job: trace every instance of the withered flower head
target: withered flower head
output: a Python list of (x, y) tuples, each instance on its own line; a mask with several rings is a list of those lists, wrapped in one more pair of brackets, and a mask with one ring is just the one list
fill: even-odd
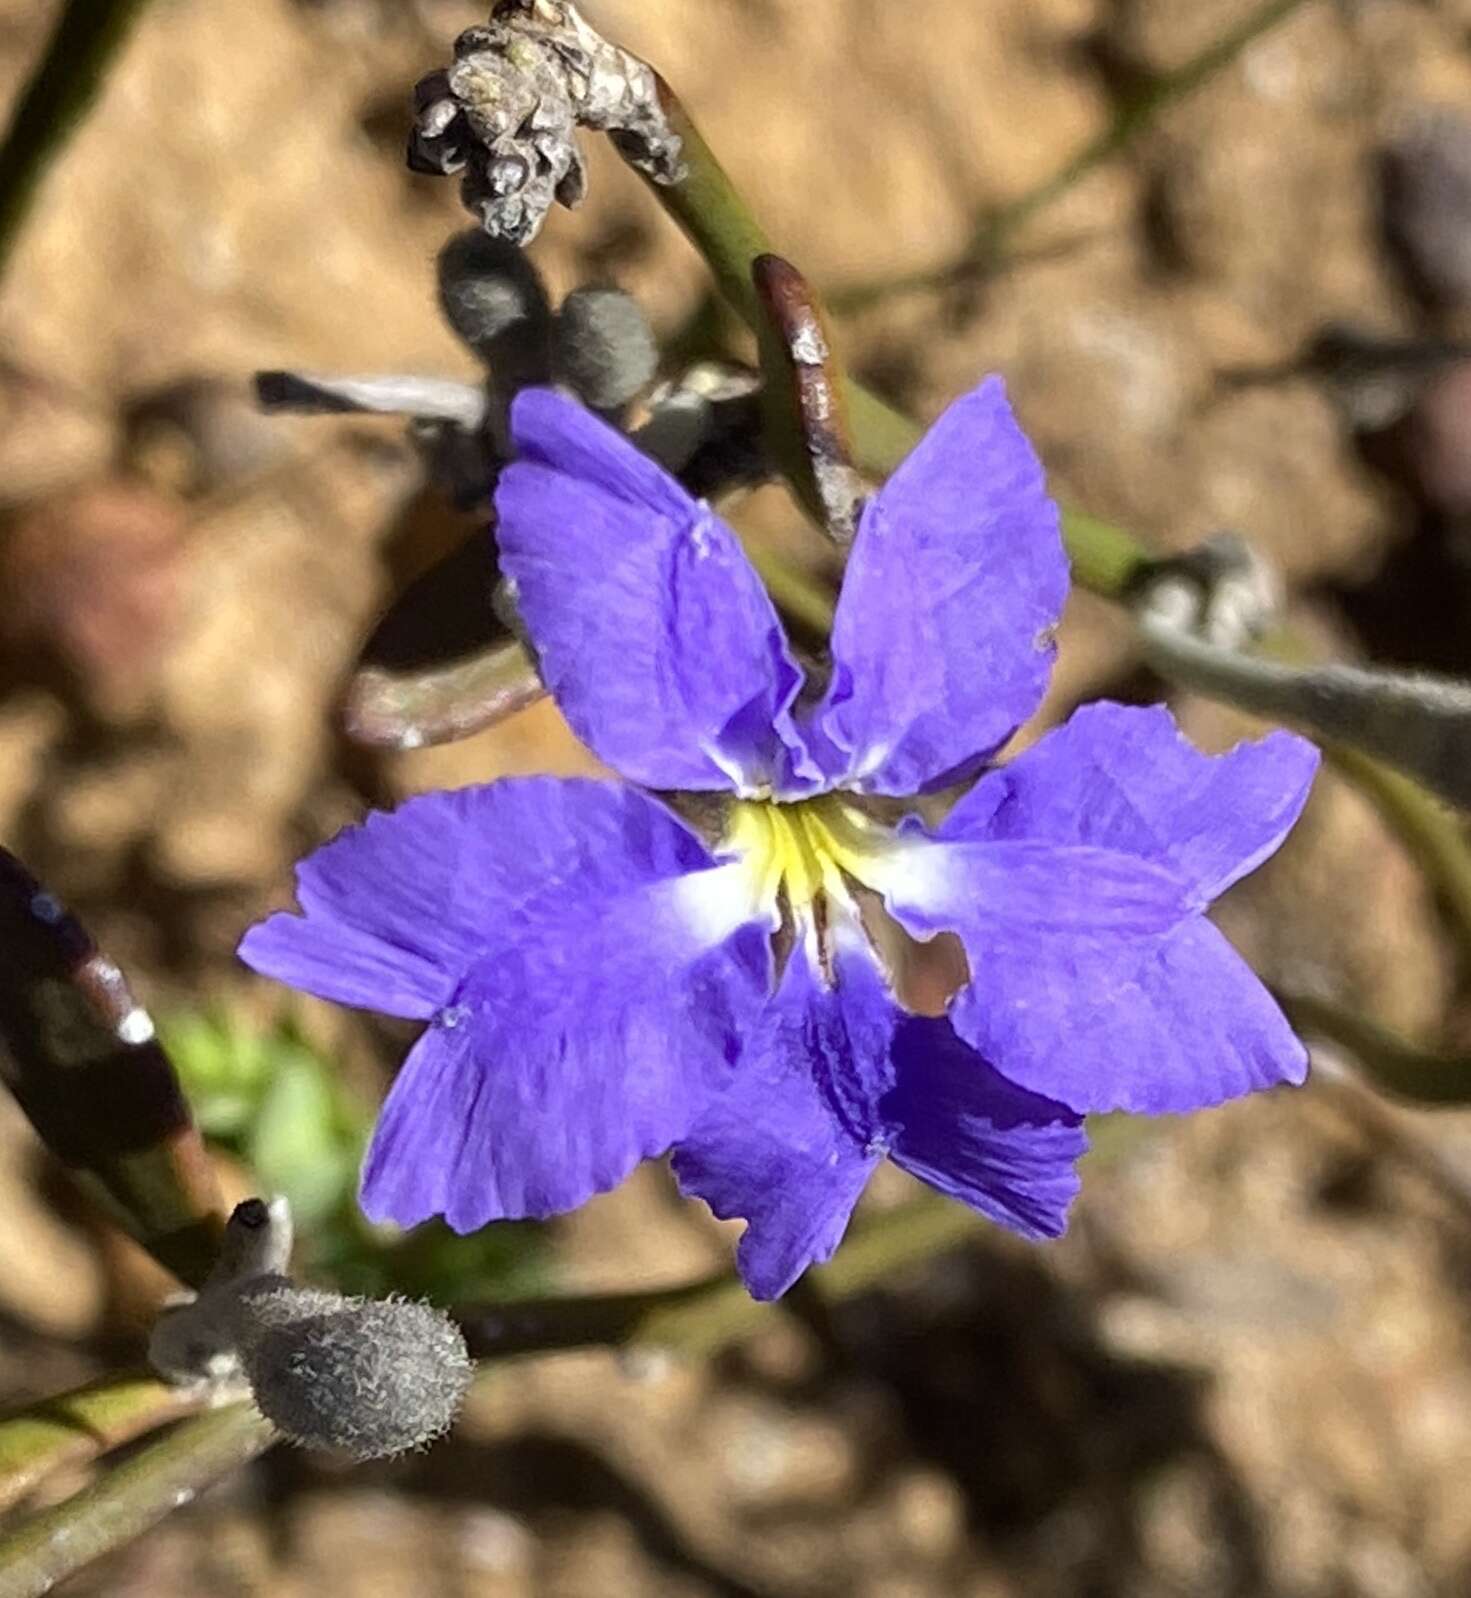
[(681, 177), (680, 146), (660, 106), (656, 76), (646, 64), (602, 38), (567, 0), (500, 0), (487, 24), (466, 30), (456, 42), (453, 64), (424, 78), (415, 88), (416, 116), (407, 158), (415, 171), (462, 175), (463, 201), (488, 233), (524, 246), (535, 237), (553, 201), (575, 208), (586, 192), (587, 176), (576, 135), (579, 126), (610, 133), (634, 163), (658, 181), (675, 182)]

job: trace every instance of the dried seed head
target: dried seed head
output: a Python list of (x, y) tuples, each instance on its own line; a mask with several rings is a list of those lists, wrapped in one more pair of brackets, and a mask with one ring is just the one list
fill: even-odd
[(257, 1406), (288, 1438), (304, 1446), (340, 1450), (359, 1460), (387, 1457), (425, 1445), (450, 1429), (474, 1372), (463, 1337), (450, 1318), (424, 1304), (402, 1300), (377, 1301), (294, 1287), (285, 1278), (265, 1279), (240, 1295), (240, 1357)]
[(416, 117), (407, 155), (414, 170), (462, 176), (462, 199), (487, 233), (523, 245), (534, 238), (553, 202), (574, 208), (586, 194), (586, 171), (575, 133), (580, 125), (614, 134), (628, 158), (658, 181), (675, 182), (681, 174), (678, 138), (670, 129), (659, 102), (656, 79), (647, 65), (598, 36), (567, 0), (501, 0), (487, 25), (469, 29), (457, 39), (453, 64), (422, 79), (415, 91)]
[(554, 337), (554, 370), (557, 377), (575, 390), (588, 406), (601, 411), (619, 411), (648, 386), (657, 370), (658, 351), (653, 334), (639, 306), (630, 296), (614, 288), (583, 288), (569, 295), (559, 310)]

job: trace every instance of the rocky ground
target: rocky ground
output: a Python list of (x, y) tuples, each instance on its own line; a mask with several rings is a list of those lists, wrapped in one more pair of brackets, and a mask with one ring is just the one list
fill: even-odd
[[(844, 1308), (823, 1341), (786, 1319), (712, 1363), (631, 1366), (602, 1355), (559, 1356), (487, 1378), (457, 1439), (418, 1461), (346, 1474), (280, 1453), (72, 1587), (78, 1593), (810, 1598), (1113, 1598), (1426, 1598), (1471, 1584), (1471, 1329), (1471, 1115), (1409, 1115), (1331, 1081), (1109, 1143), (1091, 1166), (1073, 1234), (1044, 1251), (989, 1236)], [(255, 417), (246, 380), (257, 367), (472, 373), (433, 307), (432, 257), (460, 219), (451, 185), (403, 170), (410, 88), (477, 13), (457, 0), (155, 0), (91, 119), (53, 175), (0, 296), (0, 835), (91, 920), (161, 1009), (201, 994), (260, 1017), (279, 1002), (231, 961), (242, 926), (287, 891), (294, 856), (372, 802), (521, 769), (574, 770), (587, 760), (546, 705), (460, 745), (381, 757), (347, 747), (330, 719), (345, 667), (385, 598), (460, 533), (395, 426)], [(1419, 340), (1471, 335), (1471, 28), (1466, 0), (1314, 0), (1017, 235), (1005, 270), (960, 290), (889, 297), (840, 323), (853, 362), (916, 414), (930, 414), (984, 370), (1003, 370), (1061, 496), (1174, 548), (1226, 526), (1247, 532), (1285, 574), (1300, 624), (1337, 651), (1471, 670), (1471, 384), (1466, 367), (1367, 368), (1324, 355), (1324, 328)], [(1141, 72), (1174, 66), (1246, 15), (1245, 0), (589, 0), (588, 14), (671, 79), (787, 254), (834, 290), (953, 261), (983, 208), (1026, 193), (1101, 130)], [(1416, 1035), (1466, 1041), (1471, 1010), (1433, 897), (1367, 802), (1326, 777), (1295, 840), (1222, 910), (1226, 926), (1270, 976), (1337, 996)], [(10, 1110), (0, 1118), (0, 1400), (37, 1395), (135, 1353), (139, 1307), (151, 1289), (129, 1254), (88, 1227)], [(700, 263), (615, 159), (596, 151), (586, 207), (554, 216), (533, 252), (556, 290), (613, 279), (639, 296), (663, 334), (684, 330), (707, 289)], [(559, 1229), (572, 1283), (674, 1280), (721, 1257), (729, 1242), (650, 1171)], [(1099, 692), (1153, 695), (1116, 613), (1083, 595), (1071, 607), (1050, 717)], [(43, 38), (51, 6), (0, 0), (0, 105), (14, 92)], [(312, 1023), (361, 1081), (376, 1084), (401, 1044), (324, 1009)], [(1218, 709), (1180, 702), (1187, 726), (1215, 746), (1247, 729)], [(747, 512), (775, 522), (793, 513), (766, 493)]]

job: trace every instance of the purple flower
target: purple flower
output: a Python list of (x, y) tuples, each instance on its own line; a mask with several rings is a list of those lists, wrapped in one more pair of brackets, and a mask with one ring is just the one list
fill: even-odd
[[(1305, 1075), (1305, 1052), (1260, 983), (1203, 914), (1212, 899), (1274, 852), (1301, 810), (1317, 761), (1311, 745), (1282, 732), (1211, 759), (1184, 742), (1166, 710), (1092, 704), (1007, 766), (986, 771), (939, 825), (881, 822), (873, 796), (909, 796), (974, 775), (1040, 703), (1068, 578), (1055, 508), (997, 379), (954, 404), (864, 511), (837, 611), (826, 680), (806, 678), (731, 529), (622, 437), (573, 403), (543, 390), (522, 393), (512, 413), (518, 457), (497, 492), (499, 547), (552, 692), (573, 728), (625, 781), (528, 778), (422, 797), (346, 831), (299, 866), (300, 915), (276, 914), (247, 934), (241, 953), (255, 969), (332, 1000), (429, 1022), (386, 1101), (364, 1169), (367, 1213), (408, 1225), (441, 1213), (455, 1229), (570, 1209), (670, 1148), (682, 1190), (747, 1223), (739, 1267), (756, 1296), (773, 1297), (835, 1248), (870, 1171), (884, 1157), (1026, 1236), (1058, 1235), (1073, 1194), (1087, 1111), (1182, 1111)], [(719, 823), (702, 835), (658, 794), (727, 794)], [(910, 967), (930, 970), (931, 1003), (901, 1003), (899, 979)]]

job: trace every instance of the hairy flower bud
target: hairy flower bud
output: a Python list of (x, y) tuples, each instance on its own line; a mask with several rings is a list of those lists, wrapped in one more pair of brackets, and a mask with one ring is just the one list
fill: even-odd
[(437, 268), (440, 304), (447, 321), (463, 342), (484, 359), (495, 360), (508, 336), (525, 343), (540, 342), (544, 348), (551, 322), (550, 309), (540, 275), (528, 257), (516, 245), (472, 229), (453, 236), (440, 252)]
[(658, 349), (651, 330), (639, 306), (629, 295), (615, 288), (589, 287), (573, 291), (562, 304), (556, 322), (554, 338), (554, 372), (559, 379), (574, 389), (591, 409), (614, 413), (634, 399), (652, 380), (658, 365)]
[(149, 1347), (150, 1363), (169, 1380), (237, 1395), (243, 1378), (259, 1410), (288, 1438), (306, 1447), (340, 1450), (359, 1460), (390, 1456), (427, 1444), (451, 1426), (474, 1371), (462, 1333), (448, 1317), (426, 1304), (399, 1299), (373, 1300), (295, 1286), (285, 1274), (293, 1237), (289, 1209), (283, 1198), (269, 1202), (251, 1198), (237, 1206), (229, 1221), (216, 1267), (200, 1293), (169, 1306), (155, 1327)]
[(474, 1372), (461, 1332), (447, 1316), (425, 1304), (398, 1299), (378, 1301), (295, 1287), (284, 1278), (263, 1278), (241, 1294), (238, 1318), (240, 1358), (257, 1406), (289, 1439), (308, 1447), (341, 1450), (358, 1461), (394, 1455), (425, 1445), (449, 1430)]

